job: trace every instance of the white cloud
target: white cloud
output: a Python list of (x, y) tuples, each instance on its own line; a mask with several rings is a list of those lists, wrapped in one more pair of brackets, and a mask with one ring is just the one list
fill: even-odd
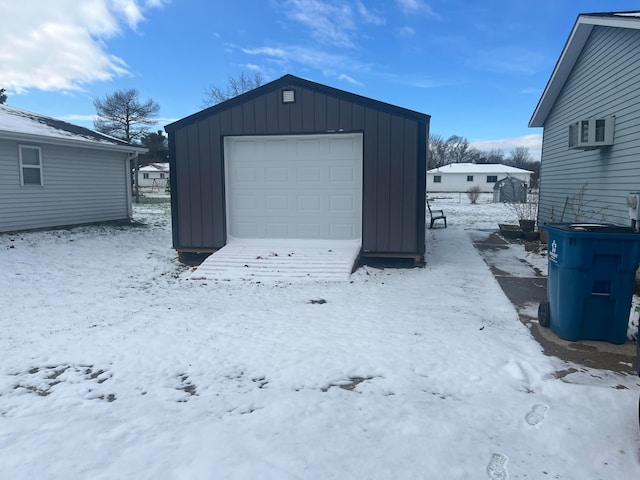
[(408, 14), (414, 14), (421, 13), (429, 15), (435, 15), (433, 9), (425, 2), (421, 0), (396, 0), (396, 2), (399, 6), (403, 13)]
[(471, 147), (475, 148), (481, 151), (488, 151), (496, 149), (503, 150), (505, 154), (507, 154), (516, 147), (525, 147), (529, 149), (529, 152), (535, 160), (540, 160), (542, 147), (542, 134), (530, 134), (523, 136), (503, 139), (489, 140), (473, 140), (469, 142)]
[(322, 0), (286, 0), (283, 5), (283, 11), (290, 18), (301, 23), (309, 29), (312, 37), (321, 43), (336, 46), (354, 48), (353, 38), (357, 35), (360, 22), (377, 25), (384, 25), (384, 18), (369, 9), (360, 1), (355, 2), (355, 9), (352, 5), (343, 2)]
[(4, 88), (16, 93), (22, 93), (32, 88), (49, 91), (82, 90), (84, 85), (97, 81), (102, 81), (128, 74), (126, 61), (109, 53), (106, 47), (106, 40), (120, 33), (123, 25), (135, 29), (144, 18), (144, 11), (162, 6), (166, 0), (62, 0), (52, 1), (30, 0), (0, 1), (0, 18), (4, 19), (0, 34), (0, 76)]
[(266, 60), (278, 64), (284, 69), (288, 69), (291, 64), (295, 65), (307, 67), (327, 72), (344, 69), (344, 65), (349, 65), (352, 70), (359, 71), (368, 70), (367, 66), (360, 63), (355, 59), (339, 54), (333, 54), (322, 50), (292, 45), (285, 48), (273, 47), (243, 48), (242, 51), (246, 54), (265, 57)]
[(340, 74), (338, 77), (339, 80), (342, 80), (352, 84), (358, 85), (362, 86), (363, 84), (348, 75), (344, 74)]
[(408, 26), (405, 26), (401, 28), (400, 27), (399, 32), (400, 36), (407, 37), (415, 35), (415, 33), (416, 33), (414, 29)]

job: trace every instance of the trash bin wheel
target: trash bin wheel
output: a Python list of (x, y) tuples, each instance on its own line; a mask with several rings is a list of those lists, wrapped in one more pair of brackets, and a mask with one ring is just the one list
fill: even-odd
[(549, 302), (540, 302), (538, 310), (538, 320), (540, 325), (547, 328), (550, 326), (550, 306)]

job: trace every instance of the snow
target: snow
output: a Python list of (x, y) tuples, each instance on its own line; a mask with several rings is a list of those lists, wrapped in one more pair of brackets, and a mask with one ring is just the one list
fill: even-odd
[(237, 280), (247, 280), (255, 282), (286, 283), (309, 281), (349, 281), (350, 275), (361, 250), (361, 239), (353, 240), (281, 239), (250, 239), (229, 237), (225, 246), (208, 257), (188, 278), (195, 280), (205, 280), (210, 279), (230, 281)]
[(0, 478), (23, 479), (211, 479), (299, 479), (640, 478), (640, 434), (637, 423), (639, 377), (583, 367), (544, 355), (472, 245), (470, 235), (480, 235), (513, 218), (505, 205), (469, 205), (462, 196), (433, 202), (447, 213), (450, 227), (427, 230), (427, 267), (412, 269), (359, 268), (348, 282), (295, 282), (271, 285), (247, 281), (189, 281), (191, 269), (179, 263), (171, 245), (169, 205), (163, 201), (135, 206), (135, 215), (146, 227), (88, 226), (71, 229), (0, 235), (0, 315), (2, 359), (0, 363)]
[[(19, 109), (5, 105), (0, 105), (0, 133), (5, 132), (16, 134), (40, 136), (48, 137), (51, 139), (62, 139), (76, 141), (81, 143), (117, 146), (130, 146), (126, 142), (92, 130), (49, 117)], [(141, 146), (133, 148), (140, 150)]]
[(501, 164), (484, 164), (464, 163), (454, 163), (434, 168), (428, 171), (430, 173), (475, 173), (479, 174), (486, 173), (494, 173), (498, 172), (506, 175), (510, 173), (533, 173), (531, 171)]

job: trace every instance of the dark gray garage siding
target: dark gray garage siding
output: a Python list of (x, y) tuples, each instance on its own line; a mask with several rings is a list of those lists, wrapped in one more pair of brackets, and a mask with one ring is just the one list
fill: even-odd
[[(205, 251), (221, 248), (226, 242), (223, 140), (224, 136), (319, 134), (342, 132), (346, 133), (363, 132), (363, 253), (424, 255), (425, 179), (429, 116), (288, 75), (257, 89), (166, 126), (169, 138), (172, 198), (173, 244), (178, 251)], [(280, 100), (282, 90), (295, 90), (296, 100), (294, 104), (283, 104)]]

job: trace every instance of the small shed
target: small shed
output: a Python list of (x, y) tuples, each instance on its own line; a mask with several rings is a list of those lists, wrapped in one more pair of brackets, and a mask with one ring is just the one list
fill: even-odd
[(493, 201), (497, 203), (525, 203), (527, 200), (527, 183), (518, 178), (509, 176), (499, 180), (495, 183), (493, 191)]
[(173, 237), (173, 247), (180, 252), (213, 252), (225, 246), (229, 238), (360, 240), (362, 257), (406, 257), (422, 263), (425, 250), (425, 186), (428, 133), (430, 116), (290, 75), (285, 76), (234, 98), (167, 125), (169, 149)]

